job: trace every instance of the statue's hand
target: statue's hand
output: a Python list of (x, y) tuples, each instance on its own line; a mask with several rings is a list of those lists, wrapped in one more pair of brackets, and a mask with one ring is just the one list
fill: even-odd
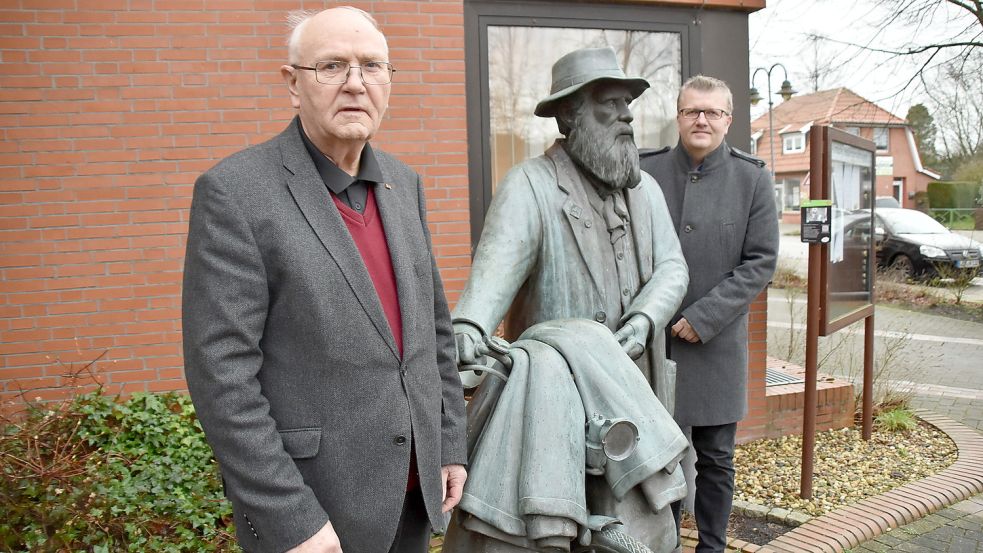
[(643, 315), (635, 314), (615, 333), (615, 337), (622, 346), (624, 352), (633, 359), (638, 359), (644, 352), (645, 347), (651, 327), (651, 323), (648, 318)]
[(482, 364), (482, 356), (477, 352), (478, 345), (483, 343), (481, 331), (472, 324), (458, 322), (454, 322), (453, 327), (457, 353), (457, 362), (458, 366)]
[(478, 352), (478, 346), (483, 343), (482, 332), (474, 325), (462, 322), (454, 322), (453, 327), (456, 346), (457, 364), (460, 371), (459, 375), (464, 388), (469, 389), (477, 386), (483, 381), (483, 376), (474, 371), (480, 366), (487, 366), (487, 359)]

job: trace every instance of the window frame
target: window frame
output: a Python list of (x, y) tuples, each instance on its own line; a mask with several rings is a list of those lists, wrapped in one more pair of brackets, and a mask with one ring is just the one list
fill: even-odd
[[(805, 152), (805, 147), (806, 143), (805, 134), (800, 132), (794, 131), (796, 132), (789, 132), (782, 135), (782, 154), (796, 154)], [(800, 141), (800, 146), (797, 148), (789, 148), (788, 143), (789, 139), (793, 139), (797, 137)]]
[[(783, 191), (783, 203), (782, 208), (783, 212), (793, 213), (798, 211), (801, 205), (802, 191), (802, 178), (785, 177), (781, 180)], [(797, 200), (795, 204), (788, 205), (792, 196)], [(794, 190), (794, 194), (790, 194), (790, 190)]]
[[(886, 152), (890, 151), (890, 127), (872, 127), (872, 133), (871, 138), (875, 145), (876, 152)], [(877, 139), (879, 131), (883, 131), (884, 144), (883, 149)]]
[(532, 2), (520, 4), (490, 0), (466, 0), (464, 6), (465, 18), (466, 100), (468, 119), (469, 197), (471, 237), (472, 248), (476, 246), (480, 237), (485, 215), (491, 202), (493, 186), (491, 179), (492, 168), (488, 76), (488, 26), (556, 27), (645, 31), (650, 32), (671, 32), (680, 34), (681, 81), (701, 70), (698, 58), (702, 36), (701, 27), (694, 19), (691, 8), (661, 7), (655, 12), (652, 6), (611, 4), (595, 4), (571, 1), (559, 2)]

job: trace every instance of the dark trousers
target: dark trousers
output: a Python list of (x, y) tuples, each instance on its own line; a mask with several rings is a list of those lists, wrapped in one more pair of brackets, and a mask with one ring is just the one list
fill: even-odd
[(407, 492), (404, 501), (402, 512), (395, 539), (388, 553), (424, 553), (428, 551), (431, 534), (431, 526), (426, 511), (420, 488), (416, 488)]
[[(697, 456), (696, 467), (694, 514), (698, 530), (699, 542), (696, 548), (697, 553), (710, 552), (723, 552), (726, 548), (726, 533), (733, 500), (735, 470), (733, 466), (733, 460), (737, 423), (715, 426), (691, 427), (691, 443)], [(678, 530), (680, 522), (680, 502), (671, 504)]]

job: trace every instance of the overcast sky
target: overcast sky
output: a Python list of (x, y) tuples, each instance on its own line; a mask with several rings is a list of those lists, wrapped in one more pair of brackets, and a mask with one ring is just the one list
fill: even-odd
[[(919, 65), (910, 59), (890, 60), (886, 55), (860, 52), (843, 44), (809, 41), (809, 34), (821, 34), (840, 42), (866, 44), (876, 48), (895, 49), (911, 44), (913, 39), (921, 43), (927, 38), (951, 38), (965, 31), (967, 20), (963, 12), (938, 0), (939, 8), (931, 18), (923, 18), (917, 25), (898, 22), (886, 33), (878, 33), (877, 26), (884, 17), (884, 10), (871, 0), (767, 0), (767, 7), (750, 15), (750, 65), (752, 72), (759, 67), (769, 68), (778, 61), (788, 69), (788, 77), (797, 91), (804, 93), (813, 92), (814, 82), (810, 75), (817, 66), (829, 71), (819, 77), (819, 89), (824, 90), (844, 86), (902, 118), (912, 104), (924, 101), (924, 96), (915, 85), (900, 93)], [(784, 77), (781, 67), (772, 71), (772, 91), (777, 92)], [(753, 83), (764, 97), (767, 89), (765, 75), (762, 70)], [(767, 110), (766, 102), (752, 108), (752, 118)], [(776, 96), (776, 105), (782, 100)]]

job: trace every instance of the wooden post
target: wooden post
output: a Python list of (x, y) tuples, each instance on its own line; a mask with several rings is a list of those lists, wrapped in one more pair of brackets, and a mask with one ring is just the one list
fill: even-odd
[(870, 440), (872, 432), (873, 390), (874, 354), (874, 315), (872, 314), (865, 318), (864, 327), (864, 364), (863, 387), (862, 428), (862, 438), (866, 441)]

